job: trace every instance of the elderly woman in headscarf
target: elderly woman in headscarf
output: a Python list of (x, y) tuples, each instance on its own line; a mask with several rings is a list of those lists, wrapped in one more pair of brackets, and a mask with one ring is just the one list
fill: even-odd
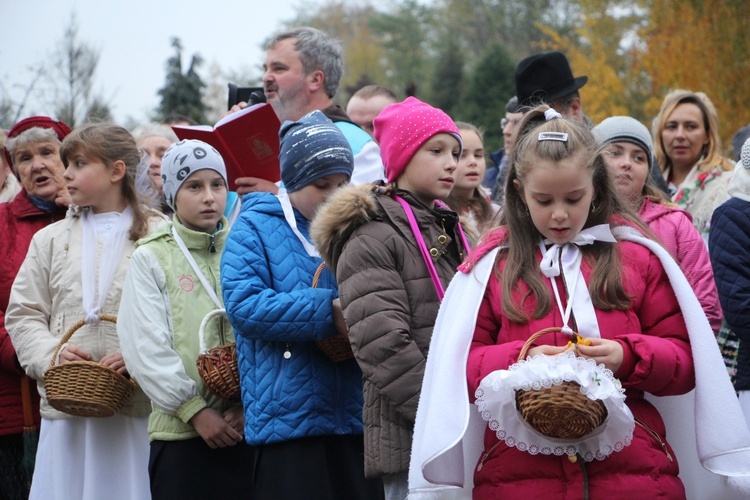
[[(63, 177), (64, 168), (59, 152), (62, 140), (71, 130), (65, 123), (43, 116), (35, 116), (18, 122), (8, 132), (4, 147), (4, 156), (20, 180), (22, 189), (10, 202), (0, 204), (0, 304), (0, 412), (3, 416), (0, 421), (0, 498), (26, 498), (31, 478), (30, 472), (22, 468), (23, 449), (24, 405), (32, 416), (34, 426), (40, 425), (39, 400), (35, 385), (29, 381), (18, 363), (14, 349), (5, 326), (5, 314), (12, 285), (27, 252), (33, 235), (42, 228), (64, 217), (70, 200)], [(24, 394), (28, 395), (24, 404)]]

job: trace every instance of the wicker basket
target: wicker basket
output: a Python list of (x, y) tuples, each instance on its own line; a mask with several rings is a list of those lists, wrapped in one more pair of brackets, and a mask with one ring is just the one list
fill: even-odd
[[(516, 405), (518, 410), (529, 425), (539, 432), (547, 437), (564, 439), (579, 439), (587, 435), (602, 424), (607, 416), (607, 410), (602, 400), (592, 400), (585, 394), (581, 392), (581, 387), (577, 382), (568, 381), (551, 387), (537, 390), (517, 390), (516, 395)], [(549, 333), (561, 331), (559, 327), (551, 327), (537, 332), (528, 339), (519, 354), (518, 361), (525, 359), (528, 350), (533, 342), (539, 337)]]
[[(317, 346), (331, 361), (338, 362), (349, 360), (354, 357), (348, 335), (345, 333), (338, 332), (337, 334), (315, 342)], [(314, 274), (312, 282), (312, 287), (317, 288), (320, 276), (325, 267), (325, 263), (321, 263)]]
[[(53, 408), (71, 415), (86, 417), (108, 417), (117, 413), (127, 402), (135, 391), (135, 383), (116, 371), (93, 361), (75, 361), (60, 365), (55, 365), (59, 353), (63, 345), (68, 342), (72, 335), (85, 324), (84, 320), (80, 320), (69, 328), (60, 340), (59, 344), (53, 355), (49, 368), (44, 375), (45, 388), (47, 400)], [(117, 318), (113, 315), (100, 315), (100, 320), (116, 323)]]
[(240, 385), (236, 349), (236, 343), (231, 343), (210, 349), (206, 349), (205, 336), (205, 329), (210, 319), (218, 315), (226, 315), (225, 309), (217, 309), (208, 313), (203, 319), (199, 328), (200, 352), (196, 364), (198, 372), (207, 387), (215, 394), (224, 399), (237, 402), (240, 398)]

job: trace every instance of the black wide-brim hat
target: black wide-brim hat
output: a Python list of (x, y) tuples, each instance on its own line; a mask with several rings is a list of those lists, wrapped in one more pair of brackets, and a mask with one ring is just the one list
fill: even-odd
[(560, 52), (551, 52), (533, 55), (524, 59), (517, 65), (515, 74), (516, 86), (516, 93), (520, 106), (532, 106), (540, 102), (550, 103), (574, 92), (586, 84), (588, 80), (587, 76), (574, 77), (566, 56)]

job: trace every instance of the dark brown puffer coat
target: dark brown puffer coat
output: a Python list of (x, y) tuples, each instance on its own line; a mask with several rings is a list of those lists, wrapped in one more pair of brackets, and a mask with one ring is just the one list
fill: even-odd
[[(340, 190), (321, 208), (312, 225), (311, 234), (328, 265), (336, 271), (342, 305), (354, 353), (363, 373), (365, 442), (365, 472), (368, 477), (408, 471), (413, 429), (429, 344), (440, 301), (402, 206), (381, 189), (368, 184)], [(431, 209), (419, 202), (408, 192), (398, 190), (399, 194), (411, 205), (441, 281), (445, 290), (466, 252), (456, 232), (458, 221), (456, 213), (440, 208)]]

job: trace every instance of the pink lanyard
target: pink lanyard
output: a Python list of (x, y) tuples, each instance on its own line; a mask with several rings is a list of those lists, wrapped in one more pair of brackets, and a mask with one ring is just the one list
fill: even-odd
[[(407, 201), (398, 195), (394, 195), (394, 200), (401, 204), (406, 214), (410, 226), (416, 240), (424, 261), (428, 269), (436, 291), (440, 301), (442, 301), (444, 294), (444, 290), (436, 269), (433, 263), (425, 242), (417, 222), (412, 208)], [(457, 223), (458, 232), (465, 251), (469, 251), (469, 245), (460, 223)], [(446, 206), (437, 200), (435, 203), (444, 208)]]

